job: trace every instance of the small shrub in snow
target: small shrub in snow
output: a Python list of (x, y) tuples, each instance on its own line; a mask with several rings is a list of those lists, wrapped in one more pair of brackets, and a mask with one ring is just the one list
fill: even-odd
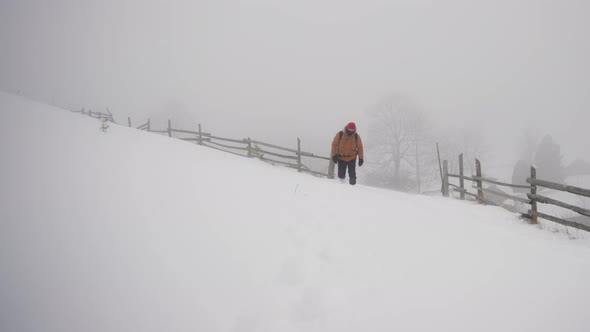
[(101, 124), (101, 128), (102, 132), (105, 132), (106, 134), (106, 130), (110, 127), (109, 126), (107, 122), (107, 119), (106, 118), (102, 118), (101, 121), (102, 121)]

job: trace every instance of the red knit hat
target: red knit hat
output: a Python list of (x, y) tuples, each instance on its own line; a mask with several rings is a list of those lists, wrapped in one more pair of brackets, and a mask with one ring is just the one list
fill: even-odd
[(356, 126), (354, 122), (351, 122), (346, 125), (346, 129), (350, 130), (351, 131), (356, 131)]

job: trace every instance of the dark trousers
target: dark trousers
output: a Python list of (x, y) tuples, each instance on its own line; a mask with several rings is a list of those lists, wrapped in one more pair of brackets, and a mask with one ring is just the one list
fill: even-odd
[(346, 169), (348, 168), (349, 179), (349, 183), (353, 186), (356, 182), (356, 159), (349, 161), (338, 160), (338, 176), (340, 179), (344, 179), (346, 175)]

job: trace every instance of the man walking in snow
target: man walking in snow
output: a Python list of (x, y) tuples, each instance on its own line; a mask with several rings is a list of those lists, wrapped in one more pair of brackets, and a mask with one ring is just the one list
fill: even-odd
[(356, 131), (356, 126), (354, 122), (350, 122), (345, 126), (344, 130), (337, 133), (332, 143), (331, 153), (332, 159), (338, 166), (338, 176), (342, 181), (346, 176), (346, 171), (348, 168), (349, 182), (352, 186), (356, 184), (356, 160), (358, 155), (359, 159), (358, 163), (359, 167), (363, 165), (364, 161), (363, 145), (360, 137)]

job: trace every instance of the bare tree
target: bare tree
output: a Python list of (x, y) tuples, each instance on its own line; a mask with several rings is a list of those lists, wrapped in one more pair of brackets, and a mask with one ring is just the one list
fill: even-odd
[(419, 186), (421, 175), (421, 163), (424, 152), (423, 145), (430, 144), (425, 131), (425, 117), (419, 109), (408, 97), (397, 94), (393, 94), (384, 98), (367, 111), (370, 117), (369, 132), (369, 138), (366, 144), (367, 149), (378, 163), (373, 172), (391, 179), (380, 179), (383, 185), (400, 189), (409, 189), (411, 178), (411, 173), (415, 173), (415, 185)]

